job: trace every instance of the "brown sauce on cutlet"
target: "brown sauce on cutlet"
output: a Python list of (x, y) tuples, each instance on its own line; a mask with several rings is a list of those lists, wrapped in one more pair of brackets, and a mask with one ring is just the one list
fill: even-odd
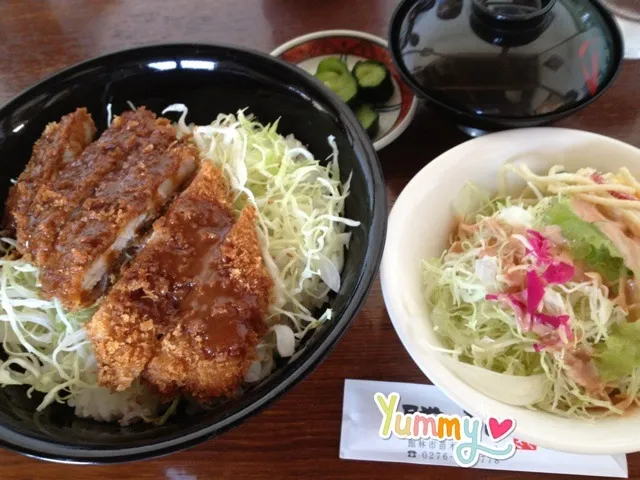
[[(201, 350), (205, 358), (212, 358), (221, 355), (246, 355), (246, 336), (249, 331), (263, 332), (264, 326), (262, 319), (263, 310), (257, 296), (245, 293), (238, 283), (227, 273), (221, 248), (235, 222), (234, 215), (228, 207), (215, 202), (200, 200), (181, 204), (180, 214), (170, 216), (163, 228), (174, 233), (170, 244), (178, 247), (173, 250), (155, 249), (147, 261), (162, 265), (163, 271), (172, 272), (173, 278), (166, 293), (168, 300), (177, 311), (176, 319), (170, 320), (170, 324), (181, 324), (188, 335), (193, 347)], [(168, 325), (160, 321), (159, 333), (164, 334)]]
[(181, 322), (194, 347), (201, 348), (205, 358), (213, 358), (220, 355), (237, 356), (246, 355), (246, 336), (251, 331), (261, 331), (262, 315), (257, 296), (240, 292), (230, 278), (220, 274), (222, 268), (220, 250), (206, 253), (209, 257), (203, 262), (201, 278), (189, 296), (182, 302), (181, 311), (185, 312), (181, 317)]
[(102, 385), (121, 390), (129, 386), (132, 380), (142, 374), (146, 383), (163, 394), (190, 393), (199, 398), (209, 398), (234, 392), (255, 356), (255, 345), (267, 328), (262, 319), (269, 303), (272, 281), (265, 269), (255, 227), (255, 210), (246, 206), (237, 222), (230, 206), (226, 184), (218, 169), (205, 162), (195, 179), (154, 225), (152, 237), (127, 267), (105, 301), (86, 327), (93, 344), (99, 366), (99, 380)]
[(98, 187), (105, 175), (119, 168), (132, 150), (137, 147), (146, 146), (155, 126), (155, 115), (151, 112), (141, 109), (134, 112), (126, 112), (120, 117), (116, 118), (109, 129), (83, 151), (81, 155), (68, 164), (61, 170), (53, 183), (43, 186), (38, 192), (31, 208), (29, 225), (22, 231), (18, 230), (18, 241), (22, 248), (32, 256), (37, 265), (44, 265), (54, 247), (61, 228), (80, 206), (86, 198)]
[[(223, 272), (221, 246), (234, 224), (234, 215), (226, 206), (210, 202), (193, 202), (183, 206), (181, 215), (173, 215), (167, 227), (189, 241), (181, 242), (183, 250), (174, 254), (156, 250), (153, 260), (163, 265), (164, 269), (174, 272), (176, 278), (190, 279), (189, 292), (186, 296), (183, 291), (173, 297), (179, 301), (177, 322), (183, 325), (192, 342), (192, 346), (201, 349), (207, 359), (220, 354), (231, 355), (240, 355), (244, 353), (245, 337), (253, 323), (262, 322), (260, 308), (255, 295), (244, 295)], [(194, 216), (207, 220), (200, 225), (192, 220)]]
[(190, 395), (202, 401), (221, 396), (234, 396), (249, 367), (256, 357), (256, 345), (268, 327), (262, 319), (268, 308), (273, 281), (265, 269), (255, 224), (256, 210), (250, 206), (244, 209), (222, 242), (203, 254), (198, 271), (193, 279), (193, 287), (187, 296), (181, 301), (180, 310), (173, 323), (173, 328), (162, 338), (158, 352), (147, 366), (143, 375), (145, 382), (162, 395), (172, 396), (181, 393)]
[(16, 228), (24, 228), (28, 221), (28, 213), (34, 198), (40, 187), (53, 181), (64, 166), (78, 156), (91, 142), (96, 132), (96, 128), (92, 118), (85, 108), (78, 108), (76, 111), (62, 117), (60, 121), (48, 124), (43, 133), (34, 145), (31, 157), (23, 172), (19, 176), (16, 184), (10, 188), (5, 208), (4, 226), (12, 231)]
[(212, 202), (207, 199), (190, 199), (190, 202), (181, 202), (175, 215), (168, 215), (162, 229), (170, 232), (179, 251), (173, 252), (162, 250), (153, 251), (154, 260), (163, 266), (163, 269), (173, 272), (176, 278), (184, 278), (195, 279), (208, 253), (219, 245), (233, 225), (234, 220), (232, 212), (222, 205)]
[[(89, 198), (85, 200), (76, 218), (70, 218), (59, 235), (54, 251), (41, 272), (43, 289), (49, 295), (58, 297), (69, 309), (88, 303), (98, 275), (94, 273), (86, 276), (96, 264), (102, 266), (102, 277), (114, 268), (121, 249), (134, 242), (140, 228), (154, 221), (162, 205), (169, 200), (168, 196), (181, 187), (189, 170), (195, 169), (198, 154), (195, 147), (183, 141), (176, 140), (175, 130), (166, 119), (158, 119), (147, 144), (130, 152), (122, 168), (107, 175)], [(172, 185), (160, 191), (161, 185)], [(98, 287), (96, 294), (102, 293)]]
[(264, 334), (267, 327), (262, 318), (268, 307), (273, 282), (265, 270), (255, 228), (255, 208), (246, 207), (218, 249), (212, 252), (201, 266), (196, 287), (184, 303), (182, 323), (193, 345), (202, 349), (205, 358), (213, 358), (222, 356), (243, 357), (250, 355), (254, 345), (248, 336)]

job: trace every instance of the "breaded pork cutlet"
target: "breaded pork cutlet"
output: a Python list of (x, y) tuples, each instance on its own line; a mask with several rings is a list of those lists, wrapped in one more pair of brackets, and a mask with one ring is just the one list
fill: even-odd
[(255, 210), (251, 205), (244, 208), (239, 218), (223, 241), (204, 250), (193, 290), (181, 303), (180, 309), (171, 329), (161, 340), (160, 349), (147, 366), (143, 376), (145, 382), (165, 397), (186, 394), (203, 401), (222, 396), (233, 396), (241, 385), (250, 365), (256, 359), (256, 346), (267, 329), (264, 319), (270, 300), (272, 281), (264, 266), (255, 226)]
[(194, 280), (202, 266), (202, 254), (213, 246), (220, 244), (233, 225), (234, 218), (229, 206), (227, 189), (219, 171), (205, 162), (191, 184), (173, 203), (165, 215), (154, 223), (152, 236), (135, 258), (125, 268), (119, 281), (115, 284), (98, 310), (85, 327), (94, 349), (99, 368), (99, 384), (115, 390), (124, 390), (140, 375), (159, 347), (161, 337), (170, 330), (184, 298), (188, 296), (193, 287)]
[(156, 129), (156, 119), (153, 113), (142, 108), (135, 111), (126, 112), (114, 119), (110, 127), (93, 143), (83, 150), (82, 154), (64, 166), (54, 181), (41, 187), (31, 205), (29, 212), (29, 220), (25, 226), (17, 229), (18, 248), (26, 258), (41, 267), (45, 264), (55, 245), (59, 233), (70, 217), (78, 211), (84, 202), (98, 187), (106, 175), (121, 168), (125, 160), (136, 153), (141, 154), (144, 148), (148, 147), (150, 140)]
[(58, 235), (54, 250), (41, 270), (40, 277), (45, 295), (58, 297), (67, 308), (76, 308), (93, 301), (104, 289), (108, 275), (118, 267), (121, 253), (139, 237), (140, 229), (155, 220), (164, 206), (196, 169), (198, 158), (197, 147), (183, 139), (176, 140), (176, 130), (166, 118), (156, 119), (154, 130), (146, 139), (148, 143), (143, 148), (130, 151), (121, 168), (111, 172), (104, 177), (93, 193), (83, 203), (79, 211), (66, 224)]
[(24, 170), (9, 191), (5, 207), (4, 227), (13, 232), (17, 228), (24, 229), (29, 220), (29, 211), (36, 195), (41, 186), (48, 184), (54, 180), (61, 169), (80, 155), (85, 148), (91, 143), (96, 132), (95, 124), (85, 108), (81, 108), (65, 116), (58, 122), (49, 123), (40, 138), (34, 145), (31, 158)]
[(267, 328), (263, 320), (270, 300), (272, 281), (264, 267), (255, 227), (255, 209), (246, 206), (235, 225), (225, 184), (218, 170), (206, 163), (187, 190), (176, 200), (164, 217), (155, 223), (153, 237), (127, 268), (102, 305), (86, 327), (93, 344), (99, 367), (99, 380), (102, 385), (118, 390), (126, 389), (141, 373), (147, 384), (166, 397), (178, 394), (187, 394), (202, 400), (236, 393), (251, 363), (256, 358), (255, 347)]

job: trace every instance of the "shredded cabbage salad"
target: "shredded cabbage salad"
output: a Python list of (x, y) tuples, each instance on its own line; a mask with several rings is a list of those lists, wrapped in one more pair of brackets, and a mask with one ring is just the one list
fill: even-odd
[(472, 184), (464, 188), (457, 206), (460, 215), (448, 249), (440, 257), (423, 261), (424, 286), (434, 328), (446, 351), (453, 359), (509, 376), (523, 376), (533, 378), (542, 375), (546, 378), (530, 407), (569, 417), (592, 418), (621, 413), (640, 401), (640, 296), (636, 286), (636, 272), (640, 271), (640, 185), (626, 169), (606, 174), (587, 168), (572, 173), (559, 166), (553, 167), (547, 175), (536, 175), (523, 165), (507, 165), (504, 175), (516, 174), (528, 184), (522, 195), (515, 197), (499, 192), (495, 197)]
[[(187, 109), (184, 105), (173, 105), (164, 110), (183, 112), (177, 127), (180, 134), (191, 134), (203, 160), (212, 162), (223, 171), (235, 195), (234, 207), (238, 213), (247, 202), (256, 206), (258, 231), (266, 267), (274, 280), (274, 300), (266, 320), (272, 328), (258, 347), (258, 359), (251, 367), (246, 377), (247, 383), (264, 379), (274, 369), (276, 353), (284, 358), (291, 357), (306, 334), (332, 318), (331, 308), (319, 309), (327, 303), (329, 292), (340, 290), (340, 277), (351, 234), (344, 228), (359, 226), (358, 222), (343, 217), (345, 199), (349, 193), (349, 180), (341, 183), (337, 147), (332, 136), (328, 138), (332, 153), (327, 162), (318, 161), (294, 136), (284, 137), (277, 132), (278, 123), (263, 125), (242, 110), (233, 115), (221, 115), (209, 126), (185, 125)], [(113, 393), (97, 384), (97, 363), (83, 327), (97, 309), (97, 305), (75, 312), (66, 311), (56, 299), (50, 300), (41, 298), (38, 269), (17, 256), (14, 239), (2, 238), (0, 245), (0, 338), (5, 355), (0, 357), (0, 385), (27, 385), (29, 397), (36, 391), (45, 394), (37, 410), (42, 410), (53, 402), (66, 403), (75, 408), (76, 415), (106, 421), (119, 420), (123, 425), (139, 419), (149, 422), (163, 422), (175, 410), (176, 401), (164, 409), (145, 386), (137, 382), (124, 392)]]

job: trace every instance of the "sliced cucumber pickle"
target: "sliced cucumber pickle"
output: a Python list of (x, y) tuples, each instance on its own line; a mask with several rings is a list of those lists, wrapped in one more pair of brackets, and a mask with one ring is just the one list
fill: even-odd
[(315, 76), (342, 99), (348, 105), (352, 107), (357, 104), (358, 92), (358, 86), (355, 77), (350, 73), (346, 64), (337, 57), (329, 57), (321, 61), (317, 68)]
[(341, 72), (348, 71), (348, 68), (345, 62), (344, 62), (337, 57), (329, 57), (320, 61), (317, 67), (316, 74), (320, 72), (330, 71), (335, 72)]
[(355, 110), (356, 115), (358, 119), (362, 125), (369, 136), (373, 139), (377, 134), (379, 130), (379, 115), (370, 105), (366, 104), (360, 104)]
[(361, 95), (363, 101), (379, 104), (387, 102), (393, 94), (393, 84), (390, 73), (387, 67), (380, 62), (373, 60), (364, 60), (356, 63), (352, 72), (356, 79)]

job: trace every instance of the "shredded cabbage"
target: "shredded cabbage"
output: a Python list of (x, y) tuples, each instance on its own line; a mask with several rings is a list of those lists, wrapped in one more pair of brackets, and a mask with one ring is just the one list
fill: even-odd
[(76, 415), (107, 421), (119, 420), (123, 425), (141, 418), (150, 421), (155, 421), (160, 403), (147, 389), (138, 383), (123, 392), (113, 393), (97, 384), (97, 367), (91, 344), (83, 327), (97, 309), (96, 305), (74, 312), (66, 311), (57, 300), (45, 300), (39, 294), (38, 269), (12, 253), (14, 243), (13, 239), (3, 238), (0, 244), (1, 259), (0, 288), (0, 337), (5, 358), (0, 364), (0, 385), (28, 385), (27, 395), (31, 397), (34, 391), (45, 394), (36, 410), (40, 411), (53, 403), (67, 403), (74, 408)]
[[(64, 402), (81, 389), (96, 386), (95, 363), (90, 342), (86, 336), (82, 326), (93, 314), (95, 307), (73, 313), (65, 312), (57, 300), (44, 300), (38, 294), (40, 286), (37, 279), (38, 269), (22, 259), (10, 259), (10, 247), (0, 262), (2, 267), (0, 277), (0, 334), (7, 359), (0, 364), (0, 376), (3, 384), (30, 385), (29, 394), (34, 391), (46, 393), (39, 410), (54, 402)], [(4, 238), (3, 242), (13, 242)]]

